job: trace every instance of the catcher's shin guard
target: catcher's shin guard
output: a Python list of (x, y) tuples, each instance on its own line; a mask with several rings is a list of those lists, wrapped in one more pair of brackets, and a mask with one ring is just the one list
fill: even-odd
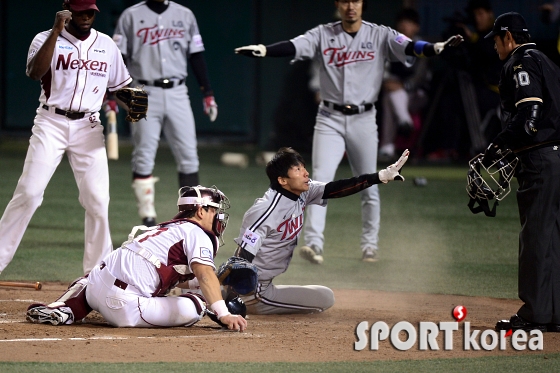
[(73, 316), (69, 322), (64, 319), (64, 323), (69, 323), (82, 320), (92, 311), (92, 309), (87, 302), (86, 297), (86, 287), (88, 282), (86, 277), (80, 277), (70, 285), (65, 293), (54, 302), (47, 305), (47, 307), (53, 309), (70, 310)]
[(132, 186), (136, 198), (139, 216), (143, 219), (146, 218), (156, 218), (156, 213), (154, 205), (155, 195), (155, 183), (160, 179), (156, 177), (151, 176), (144, 179), (134, 179)]

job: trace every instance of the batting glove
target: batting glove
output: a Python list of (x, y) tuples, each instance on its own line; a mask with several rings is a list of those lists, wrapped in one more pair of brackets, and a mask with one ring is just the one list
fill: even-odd
[(463, 36), (459, 35), (455, 35), (451, 37), (446, 41), (444, 42), (439, 42), (434, 44), (434, 49), (436, 54), (438, 55), (447, 47), (454, 47), (458, 46), (462, 41), (463, 43)]
[(394, 180), (404, 181), (405, 180), (403, 176), (398, 173), (406, 162), (410, 153), (408, 149), (403, 152), (403, 153), (396, 163), (392, 164), (385, 169), (380, 170), (378, 173), (379, 178), (382, 183), (387, 183)]
[(265, 57), (266, 55), (267, 50), (265, 46), (262, 44), (258, 44), (260, 45), (252, 45), (236, 48), (235, 51), (236, 54), (240, 54), (251, 57)]
[(113, 111), (118, 114), (119, 110), (116, 100), (112, 99), (108, 99), (103, 102), (103, 109), (105, 113), (107, 113), (111, 111)]
[(216, 120), (218, 113), (218, 107), (215, 101), (214, 96), (208, 96), (203, 99), (203, 101), (204, 113), (209, 116), (210, 121), (213, 122)]

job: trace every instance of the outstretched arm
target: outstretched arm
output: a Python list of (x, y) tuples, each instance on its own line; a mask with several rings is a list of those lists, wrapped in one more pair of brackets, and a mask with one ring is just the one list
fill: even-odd
[(405, 54), (407, 55), (419, 57), (431, 57), (440, 54), (445, 48), (458, 46), (465, 39), (460, 35), (454, 35), (444, 42), (439, 42), (434, 44), (423, 41), (412, 41), (406, 46), (405, 50)]
[(404, 177), (399, 172), (407, 160), (409, 155), (409, 151), (405, 150), (397, 162), (376, 173), (370, 174), (366, 174), (351, 178), (334, 181), (326, 184), (322, 199), (339, 198), (349, 196), (367, 188), (375, 184), (384, 183), (395, 180), (404, 181)]
[(262, 44), (256, 45), (252, 45), (241, 47), (235, 49), (235, 53), (251, 57), (294, 57), (296, 53), (294, 44), (290, 41), (284, 41), (265, 46)]

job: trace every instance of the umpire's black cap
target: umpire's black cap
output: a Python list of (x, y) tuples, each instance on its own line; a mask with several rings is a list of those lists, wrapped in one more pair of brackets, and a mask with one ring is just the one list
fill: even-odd
[(485, 38), (492, 38), (498, 34), (502, 31), (519, 32), (528, 32), (528, 28), (524, 19), (519, 13), (513, 12), (509, 12), (501, 15), (496, 19), (493, 27), (492, 31), (485, 36)]

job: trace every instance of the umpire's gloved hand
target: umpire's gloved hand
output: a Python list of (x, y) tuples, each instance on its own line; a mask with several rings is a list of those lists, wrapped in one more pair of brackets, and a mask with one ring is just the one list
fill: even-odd
[(378, 173), (379, 178), (382, 183), (387, 183), (394, 180), (404, 181), (405, 180), (403, 176), (398, 173), (406, 162), (410, 153), (408, 149), (406, 149), (398, 160), (393, 164), (389, 166), (385, 169), (380, 170)]
[(464, 37), (459, 34), (452, 36), (446, 41), (444, 42), (439, 42), (434, 44), (434, 50), (436, 54), (437, 55), (438, 55), (447, 47), (455, 47), (459, 45), (464, 39), (462, 38)]
[(501, 149), (500, 145), (495, 143), (491, 143), (487, 148), (484, 153), (481, 163), (484, 167), (488, 168), (500, 157)]
[(262, 44), (257, 44), (259, 45), (252, 45), (240, 47), (235, 49), (235, 53), (240, 54), (251, 57), (265, 57), (267, 51), (266, 47)]

